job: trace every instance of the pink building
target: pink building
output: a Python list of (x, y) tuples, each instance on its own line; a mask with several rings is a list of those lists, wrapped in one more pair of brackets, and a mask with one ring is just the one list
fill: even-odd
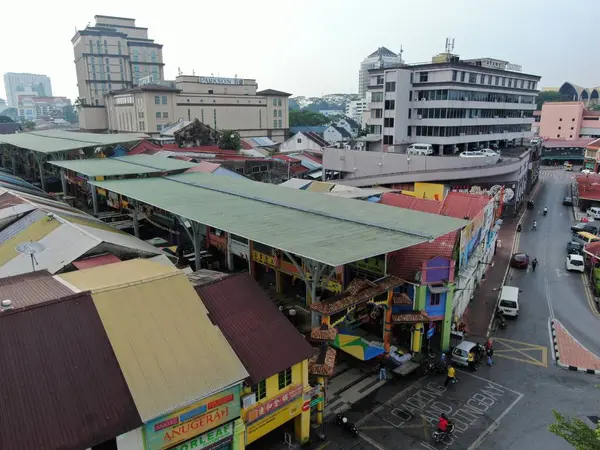
[(547, 102), (542, 105), (540, 124), (539, 122), (539, 136), (545, 139), (562, 139), (569, 140), (583, 138), (595, 138), (600, 137), (600, 111), (596, 111), (586, 110), (583, 102)]

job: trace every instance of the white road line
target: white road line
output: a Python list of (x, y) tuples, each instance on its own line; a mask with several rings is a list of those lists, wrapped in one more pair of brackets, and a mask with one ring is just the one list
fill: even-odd
[(554, 319), (554, 312), (553, 310), (551, 298), (549, 286), (547, 278), (545, 276), (544, 280), (546, 295), (546, 299), (548, 306), (550, 315), (550, 319)]
[(468, 448), (468, 450), (474, 450), (478, 448), (485, 440), (488, 437), (499, 427), (501, 421), (514, 407), (523, 397), (523, 394), (519, 394), (519, 397), (496, 419), (493, 422)]
[(358, 426), (366, 421), (371, 417), (376, 414), (384, 408), (394, 402), (408, 391), (421, 382), (424, 379), (421, 379), (410, 385), (395, 395), (390, 399), (370, 412), (361, 419), (356, 422), (356, 426)]
[(376, 441), (370, 438), (362, 433), (359, 433), (359, 437), (367, 442), (379, 450), (388, 450)]
[(521, 393), (512, 389), (490, 380), (474, 374), (461, 369), (458, 369), (458, 371), (464, 374), (480, 380), (490, 384), (492, 384), (504, 390), (509, 391), (517, 395), (522, 397), (524, 394)]
[(552, 324), (552, 318), (548, 318), (548, 327), (550, 346), (550, 351), (552, 359), (556, 365), (555, 351), (554, 342), (552, 331), (552, 327), (551, 322)]

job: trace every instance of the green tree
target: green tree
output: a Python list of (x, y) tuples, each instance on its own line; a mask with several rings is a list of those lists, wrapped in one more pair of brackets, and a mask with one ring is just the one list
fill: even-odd
[(78, 118), (75, 112), (75, 111), (74, 107), (70, 105), (67, 105), (63, 107), (63, 119), (71, 123), (75, 123), (78, 122)]
[(549, 430), (566, 441), (577, 450), (600, 450), (600, 425), (594, 429), (581, 420), (576, 418), (568, 418), (563, 416), (555, 410), (553, 410), (555, 421), (549, 425)]
[(239, 151), (241, 148), (241, 139), (239, 133), (235, 131), (231, 130), (222, 130), (220, 135), (219, 142), (219, 146), (221, 149), (225, 149)]
[(26, 131), (30, 131), (34, 129), (35, 129), (35, 123), (31, 121), (27, 121), (23, 123), (22, 126)]
[(300, 126), (322, 126), (330, 124), (331, 119), (326, 116), (322, 114), (303, 109), (304, 110), (289, 110), (289, 121), (291, 127)]
[(540, 110), (544, 102), (553, 102), (570, 101), (572, 100), (569, 96), (556, 91), (540, 91), (536, 99), (537, 109)]

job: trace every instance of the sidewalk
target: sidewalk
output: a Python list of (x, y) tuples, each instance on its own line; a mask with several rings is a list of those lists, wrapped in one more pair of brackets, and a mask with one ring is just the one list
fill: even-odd
[(552, 333), (554, 346), (554, 356), (556, 361), (559, 366), (569, 370), (586, 372), (593, 374), (600, 374), (600, 358), (587, 349), (574, 338), (562, 325), (558, 320), (554, 319), (551, 322)]
[(467, 325), (467, 335), (483, 338), (487, 337), (488, 331), (488, 327), (494, 313), (500, 289), (504, 283), (515, 237), (518, 218), (513, 217), (509, 217), (503, 220), (503, 224), (498, 233), (498, 240), (502, 242), (502, 247), (497, 249), (493, 259), (494, 264), (488, 271), (485, 279), (475, 291), (474, 295), (474, 299), (469, 305), (464, 313), (463, 318)]

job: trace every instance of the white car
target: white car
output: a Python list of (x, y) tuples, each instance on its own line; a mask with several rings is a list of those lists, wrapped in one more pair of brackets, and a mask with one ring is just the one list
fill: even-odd
[(480, 151), (476, 150), (477, 151), (463, 151), (459, 156), (463, 158), (485, 157), (486, 155)]
[(486, 156), (496, 156), (499, 154), (493, 150), (489, 148), (485, 148), (480, 150), (480, 152), (484, 154)]
[(584, 271), (584, 260), (583, 256), (575, 254), (569, 254), (566, 259), (566, 267), (567, 271), (577, 271), (583, 273)]

